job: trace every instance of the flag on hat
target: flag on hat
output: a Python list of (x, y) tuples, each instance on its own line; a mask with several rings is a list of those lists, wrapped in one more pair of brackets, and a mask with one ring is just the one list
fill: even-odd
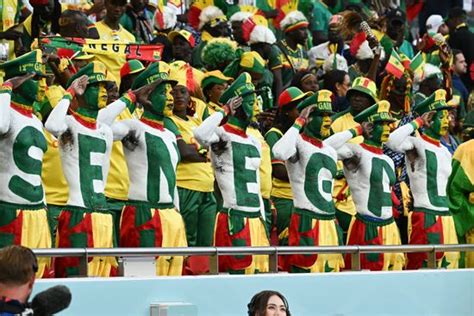
[(389, 73), (393, 75), (398, 79), (400, 79), (403, 75), (405, 68), (402, 63), (401, 59), (397, 52), (393, 48), (389, 59), (385, 69)]

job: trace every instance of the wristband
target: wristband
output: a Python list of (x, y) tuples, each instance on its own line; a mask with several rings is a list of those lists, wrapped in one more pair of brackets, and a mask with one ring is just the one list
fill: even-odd
[(416, 119), (409, 123), (413, 126), (413, 128), (416, 130), (423, 126), (424, 124), (424, 122), (422, 118), (420, 117)]
[(302, 118), (303, 117), (298, 117), (295, 121), (293, 125), (293, 126), (299, 130), (301, 130), (305, 124), (306, 123), (306, 119)]
[(127, 94), (128, 97), (132, 103), (135, 103), (136, 101), (136, 97), (135, 93), (131, 92), (133, 91), (128, 91)]
[(352, 134), (353, 137), (359, 136), (363, 134), (363, 129), (361, 125), (357, 125), (356, 127), (349, 129), (349, 130)]
[(76, 95), (76, 94), (75, 90), (70, 87), (71, 88), (69, 88), (65, 91), (70, 94), (73, 99)]

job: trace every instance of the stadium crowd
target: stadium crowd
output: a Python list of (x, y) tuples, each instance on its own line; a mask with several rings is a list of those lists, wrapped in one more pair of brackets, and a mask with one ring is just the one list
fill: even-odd
[[(61, 1), (55, 0), (3, 1), (0, 36), (1, 77), (0, 106), (0, 247), (15, 244), (33, 248), (246, 246), (377, 245), (474, 243), (474, 37), (468, 13), (462, 7), (464, 1), (344, 0), (232, 0), (161, 1), (131, 0)], [(291, 272), (329, 272), (350, 269), (351, 259), (340, 254), (280, 256), (279, 270)], [(374, 270), (420, 269), (427, 266), (427, 253), (361, 254), (362, 269)], [(157, 275), (204, 274), (209, 268), (208, 258), (159, 256), (156, 267)], [(219, 271), (233, 273), (268, 272), (268, 256), (223, 256), (219, 261)], [(79, 275), (79, 258), (38, 258), (37, 277), (63, 277)], [(437, 263), (440, 268), (474, 267), (474, 253), (438, 252)], [(114, 257), (95, 257), (88, 263), (91, 276), (115, 276), (118, 265)]]

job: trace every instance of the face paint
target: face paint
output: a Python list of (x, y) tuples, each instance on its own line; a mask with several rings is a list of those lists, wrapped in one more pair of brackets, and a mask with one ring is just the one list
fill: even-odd
[(331, 119), (329, 115), (320, 116), (313, 112), (310, 114), (309, 121), (305, 127), (305, 131), (308, 135), (322, 140), (330, 136), (330, 131)]
[(432, 133), (429, 133), (434, 135), (432, 136), (444, 136), (448, 133), (449, 125), (449, 118), (448, 111), (446, 110), (440, 110), (442, 111), (437, 111), (434, 117), (433, 118), (432, 124), (428, 130)]
[(330, 136), (331, 132), (330, 129), (332, 120), (331, 119), (329, 115), (324, 115), (323, 118), (322, 122), (321, 131), (320, 133), (322, 137), (322, 139), (324, 139)]
[(88, 85), (84, 93), (84, 98), (88, 108), (92, 110), (98, 110), (105, 107), (107, 104), (107, 99), (108, 97), (105, 83), (96, 83)]
[(373, 129), (372, 134), (369, 140), (375, 145), (380, 146), (384, 143), (387, 142), (390, 134), (390, 127), (388, 122), (375, 122), (374, 125)]
[(247, 117), (247, 121), (250, 121), (254, 114), (254, 107), (256, 100), (256, 94), (254, 93), (253, 93), (246, 95), (243, 99), (242, 104), (241, 106)]
[[(152, 105), (151, 112), (156, 115), (164, 115), (168, 112), (167, 108), (167, 104), (172, 103), (173, 98), (171, 94), (172, 89), (170, 83), (163, 83), (158, 85), (152, 93), (151, 92), (150, 98)], [(147, 110), (149, 109), (144, 109)]]

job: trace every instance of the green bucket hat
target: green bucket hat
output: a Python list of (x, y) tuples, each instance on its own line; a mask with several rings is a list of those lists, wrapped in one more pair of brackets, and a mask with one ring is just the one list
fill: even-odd
[(358, 123), (367, 122), (375, 123), (378, 122), (395, 122), (396, 120), (391, 116), (390, 111), (390, 104), (387, 100), (382, 100), (371, 106), (360, 113), (354, 117), (354, 121)]
[[(220, 103), (225, 104), (232, 98), (240, 96), (243, 97), (256, 92), (255, 87), (252, 82), (251, 76), (247, 72), (243, 72), (229, 87), (222, 95), (220, 99)], [(248, 107), (244, 106), (243, 110), (248, 117), (252, 117), (253, 109), (253, 105)]]
[(134, 90), (161, 79), (161, 82), (166, 82), (174, 85), (178, 82), (175, 80), (170, 80), (169, 75), (170, 70), (170, 66), (164, 62), (160, 61), (158, 62), (154, 62), (149, 65), (144, 71), (139, 74), (135, 80), (132, 85), (132, 89)]
[(334, 114), (332, 107), (332, 102), (331, 98), (332, 96), (332, 92), (328, 90), (323, 89), (318, 91), (314, 94), (308, 97), (300, 103), (298, 104), (297, 109), (301, 112), (305, 108), (309, 106), (316, 105), (316, 107), (312, 113), (319, 115), (326, 113), (330, 115)]
[(46, 76), (45, 66), (42, 60), (42, 53), (40, 49), (36, 49), (32, 51), (19, 57), (12, 60), (4, 63), (0, 65), (0, 69), (4, 71), (5, 75), (5, 79), (7, 79), (31, 73), (41, 76)]
[(89, 63), (89, 64), (82, 68), (75, 74), (70, 78), (67, 84), (67, 88), (71, 85), (73, 81), (83, 75), (87, 75), (89, 77), (88, 84), (90, 84), (107, 81), (107, 68), (102, 62), (98, 61), (93, 61)]
[(443, 89), (438, 89), (430, 96), (424, 100), (413, 107), (412, 111), (420, 115), (421, 115), (427, 112), (434, 111), (438, 111), (453, 108), (446, 103), (446, 91)]
[(373, 101), (375, 104), (378, 100), (376, 96), (377, 94), (377, 88), (375, 82), (368, 78), (364, 77), (358, 77), (353, 80), (352, 86), (347, 92), (347, 96), (348, 98), (353, 91), (358, 91), (363, 93), (369, 96)]
[(306, 98), (311, 95), (312, 95), (312, 92), (305, 92), (307, 93), (302, 92), (299, 88), (295, 87), (290, 87), (286, 89), (280, 94), (278, 101), (279, 109), (281, 109), (291, 104), (294, 104)]

